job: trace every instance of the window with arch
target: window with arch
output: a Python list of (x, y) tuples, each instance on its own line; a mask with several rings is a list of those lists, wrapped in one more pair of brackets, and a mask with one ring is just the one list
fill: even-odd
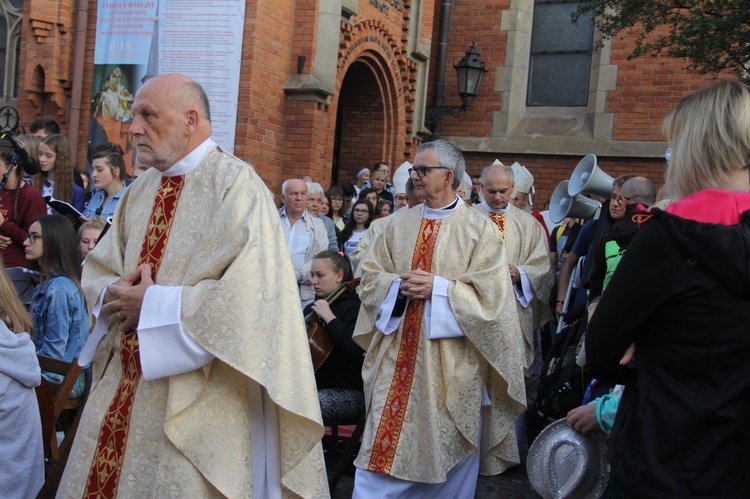
[(23, 4), (23, 0), (0, 0), (0, 89), (2, 93), (2, 103), (17, 99), (19, 72), (18, 64), (20, 56), (20, 38)]
[(533, 17), (527, 97), (527, 106), (587, 106), (587, 101), (594, 32), (594, 20), (592, 15), (580, 16), (575, 24), (570, 17), (584, 3), (562, 0), (535, 0)]

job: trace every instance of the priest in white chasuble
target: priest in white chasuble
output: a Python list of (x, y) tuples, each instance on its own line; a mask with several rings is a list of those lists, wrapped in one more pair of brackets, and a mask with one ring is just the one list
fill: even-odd
[(58, 493), (59, 497), (326, 497), (328, 490), (320, 443), (323, 430), (306, 333), (303, 324), (296, 281), (282, 228), (269, 192), (252, 168), (211, 141), (210, 112), (205, 94), (198, 84), (182, 75), (164, 75), (148, 80), (135, 95), (130, 133), (135, 140), (139, 161), (153, 166), (126, 190), (117, 208), (111, 229), (85, 261), (82, 285), (96, 322), (90, 339), (79, 358), (83, 364), (93, 359), (93, 384)]
[(520, 331), (523, 336), (525, 345), (526, 367), (530, 367), (534, 359), (535, 346), (534, 335), (540, 321), (535, 315), (548, 308), (546, 304), (554, 279), (550, 266), (548, 240), (543, 227), (533, 216), (509, 203), (514, 185), (512, 168), (497, 161), (494, 164), (484, 169), (480, 180), (483, 192), (483, 201), (473, 208), (490, 218), (503, 238), (520, 321)]
[(422, 193), (426, 202), (392, 219), (375, 239), (361, 264), (362, 280), (359, 292), (363, 305), (353, 339), (366, 350), (363, 374), (368, 418), (360, 452), (356, 460), (354, 498), (387, 497), (439, 497), (474, 498), (477, 474), (498, 474), (519, 461), (513, 420), (525, 409), (522, 338), (516, 333), (518, 320), (510, 281), (496, 279), (501, 268), (507, 270), (502, 239), (490, 221), (464, 204), (454, 193), (463, 176), (464, 162), (461, 151), (446, 141), (427, 142), (418, 148), (411, 174), (416, 190)]

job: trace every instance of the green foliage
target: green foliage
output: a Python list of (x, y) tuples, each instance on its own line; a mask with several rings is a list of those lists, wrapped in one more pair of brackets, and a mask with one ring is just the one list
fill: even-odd
[[(739, 78), (747, 79), (750, 71), (750, 2), (746, 0), (599, 0), (584, 3), (573, 16), (575, 21), (580, 14), (596, 15), (596, 27), (604, 38), (597, 43), (596, 48), (601, 48), (604, 40), (618, 36), (635, 35), (635, 46), (628, 59), (634, 58), (649, 54), (655, 56), (662, 53), (674, 58), (684, 58), (688, 60), (688, 67), (698, 70), (702, 74), (717, 74), (722, 71), (734, 72)], [(654, 31), (662, 27), (668, 28), (668, 33)]]

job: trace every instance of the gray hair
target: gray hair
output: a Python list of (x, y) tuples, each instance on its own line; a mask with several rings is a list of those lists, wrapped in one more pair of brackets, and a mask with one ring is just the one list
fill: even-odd
[(452, 189), (455, 190), (459, 187), (463, 179), (463, 175), (465, 171), (465, 162), (461, 150), (451, 143), (444, 140), (438, 140), (422, 143), (417, 149), (417, 153), (431, 149), (435, 151), (439, 165), (448, 169), (454, 172), (454, 178), (452, 184)]
[(500, 168), (504, 170), (509, 176), (510, 183), (513, 184), (515, 179), (513, 170), (511, 166), (508, 166), (501, 163), (500, 165), (491, 165), (484, 168), (481, 173), (480, 179), (480, 183), (483, 187), (486, 183), (486, 179), (490, 171), (495, 168)]
[(325, 195), (325, 193), (322, 187), (319, 183), (313, 182), (306, 182), (307, 187), (308, 191), (308, 196), (318, 194)]
[(211, 110), (209, 101), (207, 95), (201, 85), (193, 80), (184, 84), (189, 95), (200, 108), (204, 115), (205, 119), (209, 122), (211, 122)]
[(287, 196), (287, 188), (289, 183), (293, 181), (297, 180), (304, 183), (301, 179), (295, 178), (291, 178), (293, 179), (288, 179), (282, 183), (281, 193), (283, 196)]

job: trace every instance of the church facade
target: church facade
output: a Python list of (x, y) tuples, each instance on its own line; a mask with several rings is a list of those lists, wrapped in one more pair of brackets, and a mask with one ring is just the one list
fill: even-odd
[[(559, 181), (567, 179), (578, 161), (587, 154), (597, 154), (601, 168), (612, 176), (635, 171), (662, 183), (666, 144), (660, 130), (663, 118), (682, 96), (706, 84), (707, 79), (685, 69), (686, 61), (646, 58), (627, 60), (633, 40), (613, 40), (591, 55), (592, 46), (597, 37), (589, 18), (570, 23), (570, 14), (578, 3), (534, 0), (317, 0), (246, 1), (234, 154), (252, 163), (274, 193), (285, 179), (309, 174), (325, 187), (353, 179), (355, 171), (383, 160), (394, 166), (411, 159), (418, 144), (438, 135), (457, 144), (465, 152), (469, 173), (476, 173), (496, 159), (524, 164), (536, 178), (537, 200), (545, 201)], [(41, 115), (56, 119), (75, 146), (78, 168), (85, 168), (94, 80), (93, 64), (98, 2), (94, 0), (0, 0), (0, 15), (6, 17), (6, 59), (3, 101), (17, 109), (23, 126)], [(442, 105), (460, 106), (454, 65), (474, 43), (488, 71), (472, 104), (464, 113), (429, 122), (427, 110), (442, 93)], [(446, 50), (444, 82), (436, 88), (441, 46)], [(127, 135), (126, 125), (118, 132)]]

